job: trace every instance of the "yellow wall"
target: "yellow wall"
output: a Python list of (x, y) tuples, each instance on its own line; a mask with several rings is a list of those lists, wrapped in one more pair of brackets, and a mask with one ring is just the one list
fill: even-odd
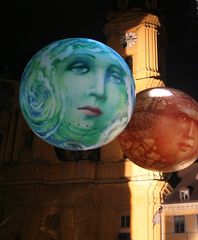
[[(190, 240), (194, 240), (198, 239), (198, 224), (197, 220), (198, 210), (198, 203), (196, 202), (185, 202), (187, 203), (183, 203), (167, 204), (169, 205), (164, 204), (163, 206), (162, 219), (163, 223), (162, 232), (162, 236), (163, 236), (162, 240), (186, 240), (186, 239)], [(174, 230), (174, 216), (178, 216), (182, 214), (185, 218), (185, 233), (175, 233)]]
[[(133, 11), (128, 11), (121, 14), (119, 14), (107, 24), (104, 29), (104, 33), (106, 34), (107, 44), (116, 50), (119, 54), (125, 58), (128, 56), (132, 55), (133, 59), (133, 74), (136, 86), (136, 93), (148, 88), (155, 87), (162, 87), (164, 84), (161, 78), (161, 72), (159, 68), (158, 57), (158, 39), (159, 30), (161, 25), (157, 16), (140, 11), (137, 12)], [(130, 201), (131, 223), (131, 239), (140, 240), (160, 240), (160, 224), (153, 224), (153, 217), (160, 206), (161, 200), (161, 193), (167, 185), (163, 179), (162, 173), (149, 171), (139, 167), (131, 162), (131, 180), (129, 184), (129, 187), (131, 195)], [(137, 36), (137, 40), (134, 45), (124, 48), (120, 44), (120, 37), (124, 34), (129, 32), (133, 33)]]

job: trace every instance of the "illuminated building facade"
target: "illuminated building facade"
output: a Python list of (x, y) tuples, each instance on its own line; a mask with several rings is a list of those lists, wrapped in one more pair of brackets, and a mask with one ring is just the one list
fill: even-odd
[[(8, 240), (14, 239), (35, 240), (91, 240), (95, 239), (144, 240), (159, 240), (161, 235), (160, 223), (153, 222), (154, 217), (161, 205), (162, 198), (171, 192), (171, 188), (165, 180), (162, 173), (145, 170), (135, 165), (123, 155), (117, 140), (98, 149), (84, 152), (72, 152), (54, 148), (41, 140), (33, 133), (26, 124), (20, 112), (18, 101), (18, 84), (14, 81), (1, 78), (1, 95), (4, 100), (4, 104), (0, 110), (0, 207), (0, 221), (1, 227), (0, 238)], [(107, 44), (117, 51), (128, 63), (132, 70), (136, 84), (136, 92), (152, 87), (163, 86), (165, 35), (163, 31), (163, 25), (155, 14), (148, 10), (156, 7), (148, 4), (147, 10), (138, 7), (130, 9), (123, 5), (123, 1), (119, 1), (120, 11), (109, 20), (104, 29)]]
[(161, 217), (162, 233), (162, 240), (184, 240), (188, 239), (189, 240), (193, 240), (198, 239), (198, 189), (197, 185), (198, 177), (198, 166), (197, 162), (185, 169), (180, 171), (178, 174), (181, 179), (180, 183), (177, 186), (171, 194), (167, 197), (162, 205)]

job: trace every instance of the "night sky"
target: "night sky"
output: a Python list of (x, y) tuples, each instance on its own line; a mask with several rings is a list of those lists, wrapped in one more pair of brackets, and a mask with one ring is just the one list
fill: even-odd
[[(105, 38), (103, 34), (103, 28), (106, 22), (107, 12), (117, 10), (116, 0), (104, 0), (68, 1), (64, 0), (48, 1), (44, 0), (14, 1), (7, 1), (1, 6), (0, 33), (0, 74), (10, 76), (14, 79), (20, 79), (22, 73), (27, 63), (34, 54), (49, 43), (60, 39), (72, 37), (82, 37), (91, 38), (105, 43)], [(197, 58), (198, 54), (198, 20), (196, 10), (196, 0), (177, 0), (173, 1), (169, 0), (161, 0), (159, 6), (159, 12), (163, 13), (164, 17), (164, 23), (167, 33), (168, 44), (166, 54), (166, 79), (164, 79), (167, 86), (174, 87), (183, 90), (198, 100), (198, 62)]]
[(104, 42), (103, 28), (106, 21), (106, 13), (111, 9), (112, 3), (111, 1), (100, 0), (94, 1), (72, 1), (67, 4), (68, 1), (36, 1), (30, 0), (28, 1), (15, 1), (15, 3), (5, 5), (2, 9), (4, 9), (3, 14), (4, 16), (0, 26), (1, 36), (1, 51), (4, 55), (1, 55), (1, 72), (5, 71), (5, 70), (15, 75), (20, 76), (21, 72), (32, 55), (49, 43), (60, 39), (72, 37), (79, 37), (92, 38), (99, 41)]

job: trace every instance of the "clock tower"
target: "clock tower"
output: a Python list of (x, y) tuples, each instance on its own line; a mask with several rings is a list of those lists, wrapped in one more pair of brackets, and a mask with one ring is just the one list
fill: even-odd
[[(164, 87), (165, 55), (166, 37), (162, 22), (160, 20), (159, 16), (155, 13), (157, 8), (156, 1), (117, 1), (119, 11), (115, 14), (109, 14), (110, 18), (104, 28), (104, 33), (106, 37), (106, 44), (108, 45), (118, 52), (127, 62), (132, 71), (136, 86), (136, 93), (137, 93), (145, 89), (156, 87)], [(147, 239), (160, 239), (160, 219), (159, 210), (162, 199), (162, 195), (167, 184), (162, 173), (144, 169), (131, 162), (130, 164), (131, 170), (131, 181), (129, 181), (128, 186), (130, 193), (130, 212), (129, 214), (131, 219), (130, 232), (130, 238), (125, 238), (138, 240)], [(119, 144), (115, 141), (104, 147), (110, 149), (110, 146), (114, 146), (114, 149), (119, 148)], [(123, 155), (123, 159), (128, 160)], [(123, 233), (120, 233), (121, 238)]]
[[(131, 9), (126, 6), (121, 5), (122, 7), (118, 13), (113, 16), (105, 26), (104, 31), (106, 38), (106, 43), (118, 52), (127, 61), (130, 66), (132, 70), (136, 85), (136, 93), (146, 88), (155, 87), (160, 87), (164, 86), (163, 80), (164, 76), (164, 60), (165, 56), (164, 52), (165, 46), (165, 33), (163, 30), (163, 26), (160, 21), (158, 16), (148, 9), (144, 9), (139, 7), (135, 7)], [(121, 1), (124, 2), (131, 2), (129, 1)]]

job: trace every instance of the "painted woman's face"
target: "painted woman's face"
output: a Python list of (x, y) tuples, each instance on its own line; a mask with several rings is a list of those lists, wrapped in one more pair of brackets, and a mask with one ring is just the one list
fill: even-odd
[(83, 50), (77, 53), (73, 53), (66, 61), (59, 62), (56, 72), (58, 81), (60, 81), (63, 88), (62, 90), (66, 93), (63, 99), (65, 107), (64, 118), (64, 124), (67, 124), (71, 133), (79, 133), (80, 138), (86, 138), (90, 143), (95, 141), (94, 137), (97, 138), (106, 128), (112, 124), (116, 117), (116, 116), (121, 119), (126, 119), (128, 112), (123, 110), (128, 104), (128, 97), (125, 80), (126, 74), (119, 62), (115, 62), (108, 54), (101, 53), (93, 54), (91, 51)]
[[(178, 163), (180, 162), (194, 160), (196, 159), (198, 146), (198, 122), (197, 122), (186, 115), (182, 114), (184, 113), (179, 113), (174, 115), (161, 115), (158, 120), (160, 122), (155, 139), (156, 141), (157, 148), (163, 157), (167, 159), (170, 163), (175, 161), (175, 159), (178, 159)], [(178, 166), (179, 168), (179, 163)]]
[(101, 43), (94, 40), (81, 38), (72, 38), (70, 39), (64, 39), (53, 43), (40, 50), (31, 60), (28, 64), (23, 74), (20, 89), (20, 103), (21, 109), (26, 121), (34, 132), (45, 141), (57, 147), (69, 150), (86, 150), (100, 147), (116, 138), (120, 132), (124, 129), (129, 121), (133, 111), (135, 96), (135, 90), (134, 81), (131, 72), (126, 63), (113, 49)]
[(171, 172), (183, 169), (193, 163), (198, 158), (198, 103), (186, 94), (176, 89), (162, 88), (156, 88), (154, 89), (148, 89), (139, 93), (138, 94), (136, 100), (136, 107), (130, 122), (122, 133), (120, 134), (119, 139), (121, 146), (126, 156), (138, 165), (147, 169), (165, 172)]

